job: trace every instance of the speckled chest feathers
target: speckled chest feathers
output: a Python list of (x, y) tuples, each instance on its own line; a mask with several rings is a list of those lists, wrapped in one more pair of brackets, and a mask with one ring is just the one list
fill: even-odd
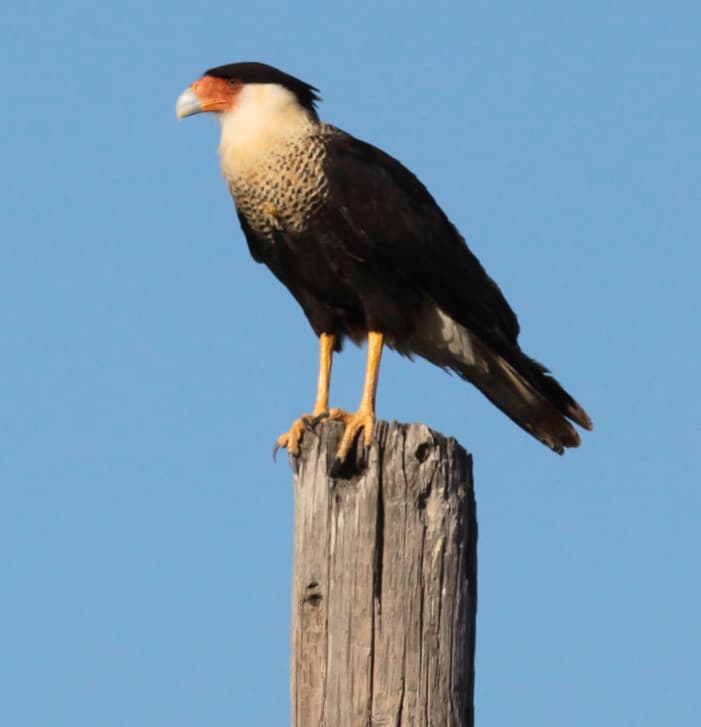
[(337, 132), (335, 128), (322, 125), (315, 126), (277, 140), (249, 155), (223, 159), (223, 171), (238, 210), (244, 217), (256, 234), (270, 238), (275, 230), (302, 231), (310, 217), (322, 207), (328, 194), (328, 186), (323, 167), (326, 147), (325, 142), (326, 137)]

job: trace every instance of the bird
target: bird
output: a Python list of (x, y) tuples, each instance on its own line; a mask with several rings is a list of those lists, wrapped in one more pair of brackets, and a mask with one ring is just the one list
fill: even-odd
[[(472, 383), (517, 425), (558, 454), (582, 443), (574, 424), (591, 431), (592, 419), (546, 368), (523, 352), (518, 341), (520, 326), (515, 312), (461, 235), (421, 181), (399, 161), (378, 148), (320, 119), (317, 109), (319, 89), (268, 64), (241, 61), (209, 69), (177, 97), (176, 112), (178, 119), (205, 112), (217, 115), (221, 124), (220, 156), (222, 171), (235, 204), (239, 222), (254, 261), (265, 264), (299, 303), (319, 340), (320, 362), (315, 404), (310, 414), (301, 415), (275, 444), (298, 457), (303, 434), (323, 419), (342, 421), (345, 427), (331, 471), (343, 465), (360, 433), (367, 448), (371, 445), (376, 421), (376, 398), (381, 358), (385, 346), (411, 358), (418, 356)], [(333, 358), (347, 339), (359, 345), (368, 340), (367, 368), (359, 407), (355, 413), (328, 406)]]

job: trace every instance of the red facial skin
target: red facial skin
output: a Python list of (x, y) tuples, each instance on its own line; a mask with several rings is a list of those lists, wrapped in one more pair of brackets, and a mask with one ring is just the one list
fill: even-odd
[(197, 81), (191, 87), (196, 96), (200, 99), (202, 106), (202, 111), (209, 112), (224, 112), (230, 110), (233, 106), (237, 96), (241, 92), (242, 84), (239, 82), (233, 82), (223, 79), (205, 75)]

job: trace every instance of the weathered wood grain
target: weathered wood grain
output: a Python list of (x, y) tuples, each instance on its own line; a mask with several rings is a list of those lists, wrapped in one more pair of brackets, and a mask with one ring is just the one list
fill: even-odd
[(330, 479), (328, 475), (343, 428), (339, 424), (326, 422), (304, 437), (302, 452), (295, 464), (296, 512), (292, 639), (292, 706), (294, 727), (465, 727), (473, 725), (474, 656), (477, 585), (477, 528), (470, 456), (452, 439), (443, 437), (423, 425), (379, 422), (360, 474), (349, 470), (347, 478)]

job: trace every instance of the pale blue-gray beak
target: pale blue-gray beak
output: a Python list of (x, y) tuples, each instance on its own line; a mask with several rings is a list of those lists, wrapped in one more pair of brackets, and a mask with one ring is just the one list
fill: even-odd
[(181, 119), (188, 116), (199, 113), (203, 111), (202, 103), (191, 87), (189, 87), (178, 97), (175, 108), (178, 119)]

